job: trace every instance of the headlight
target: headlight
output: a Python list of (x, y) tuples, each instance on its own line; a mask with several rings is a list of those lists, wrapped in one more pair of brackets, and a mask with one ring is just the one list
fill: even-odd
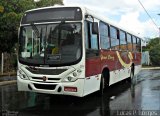
[(19, 70), (19, 75), (21, 79), (23, 79), (28, 80), (28, 78), (26, 74), (21, 70)]
[(73, 72), (73, 76), (76, 77), (77, 75), (77, 73), (75, 72)]
[(82, 71), (78, 70), (75, 70), (75, 71), (69, 74), (69, 75), (62, 79), (62, 82), (75, 82), (78, 78), (78, 77)]
[(76, 78), (78, 77), (68, 76), (66, 77), (61, 81), (66, 82), (74, 82), (78, 79)]
[(62, 82), (75, 82), (81, 74), (82, 72), (82, 68), (84, 67), (80, 67), (78, 68), (72, 72), (62, 79)]

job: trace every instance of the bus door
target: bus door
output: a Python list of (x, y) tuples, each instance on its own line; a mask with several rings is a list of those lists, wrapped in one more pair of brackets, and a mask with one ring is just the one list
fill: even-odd
[(93, 91), (92, 92), (98, 87), (98, 81), (97, 81), (99, 77), (98, 78), (98, 74), (100, 74), (100, 68), (101, 70), (100, 65), (101, 67), (100, 62), (101, 60), (100, 59), (99, 42), (99, 38), (98, 34), (94, 34), (92, 31), (92, 27), (93, 23), (88, 21), (86, 21), (85, 24), (85, 39), (86, 55), (86, 83), (88, 84), (84, 84), (87, 86), (85, 91), (89, 92)]

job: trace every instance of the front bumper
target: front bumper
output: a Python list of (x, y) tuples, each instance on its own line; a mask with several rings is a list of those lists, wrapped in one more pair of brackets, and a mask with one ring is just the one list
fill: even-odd
[[(73, 96), (83, 97), (83, 91), (84, 83), (84, 79), (78, 79), (74, 82), (65, 82), (55, 83), (39, 82), (28, 80), (21, 79), (18, 75), (17, 78), (18, 91), (29, 91), (41, 93), (52, 94), (70, 95)], [(77, 92), (71, 91), (66, 91), (65, 92), (64, 87), (75, 87), (77, 88)]]

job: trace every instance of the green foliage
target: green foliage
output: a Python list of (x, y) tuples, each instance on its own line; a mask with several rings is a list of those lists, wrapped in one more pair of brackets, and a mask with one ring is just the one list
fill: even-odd
[(18, 28), (20, 23), (21, 17), (22, 17), (24, 12), (27, 10), (39, 7), (49, 6), (53, 6), (55, 4), (63, 4), (62, 0), (41, 0), (38, 2), (34, 2), (34, 0), (1, 0), (0, 5), (1, 10), (0, 11), (0, 53), (3, 52), (12, 52), (13, 50), (13, 48), (18, 39)]
[(53, 6), (55, 4), (63, 4), (62, 0), (42, 0), (38, 2), (36, 2), (36, 7), (42, 7), (49, 6)]
[(152, 65), (156, 66), (160, 66), (160, 44), (156, 45), (155, 46), (151, 48), (150, 53), (150, 57), (152, 64)]
[(156, 37), (158, 38), (154, 38), (150, 40), (145, 49), (146, 51), (149, 50), (153, 49), (155, 46), (155, 45), (159, 44), (160, 40), (160, 38)]
[(150, 58), (152, 65), (156, 66), (160, 66), (160, 38), (156, 37), (158, 38), (155, 38), (151, 39), (147, 45), (143, 50), (144, 51), (149, 51), (150, 57)]

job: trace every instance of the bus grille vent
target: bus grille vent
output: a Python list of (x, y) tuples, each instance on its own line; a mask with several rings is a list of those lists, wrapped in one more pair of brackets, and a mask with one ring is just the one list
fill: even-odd
[(57, 85), (53, 85), (41, 84), (34, 84), (35, 88), (40, 89), (50, 90), (54, 90), (56, 86)]

